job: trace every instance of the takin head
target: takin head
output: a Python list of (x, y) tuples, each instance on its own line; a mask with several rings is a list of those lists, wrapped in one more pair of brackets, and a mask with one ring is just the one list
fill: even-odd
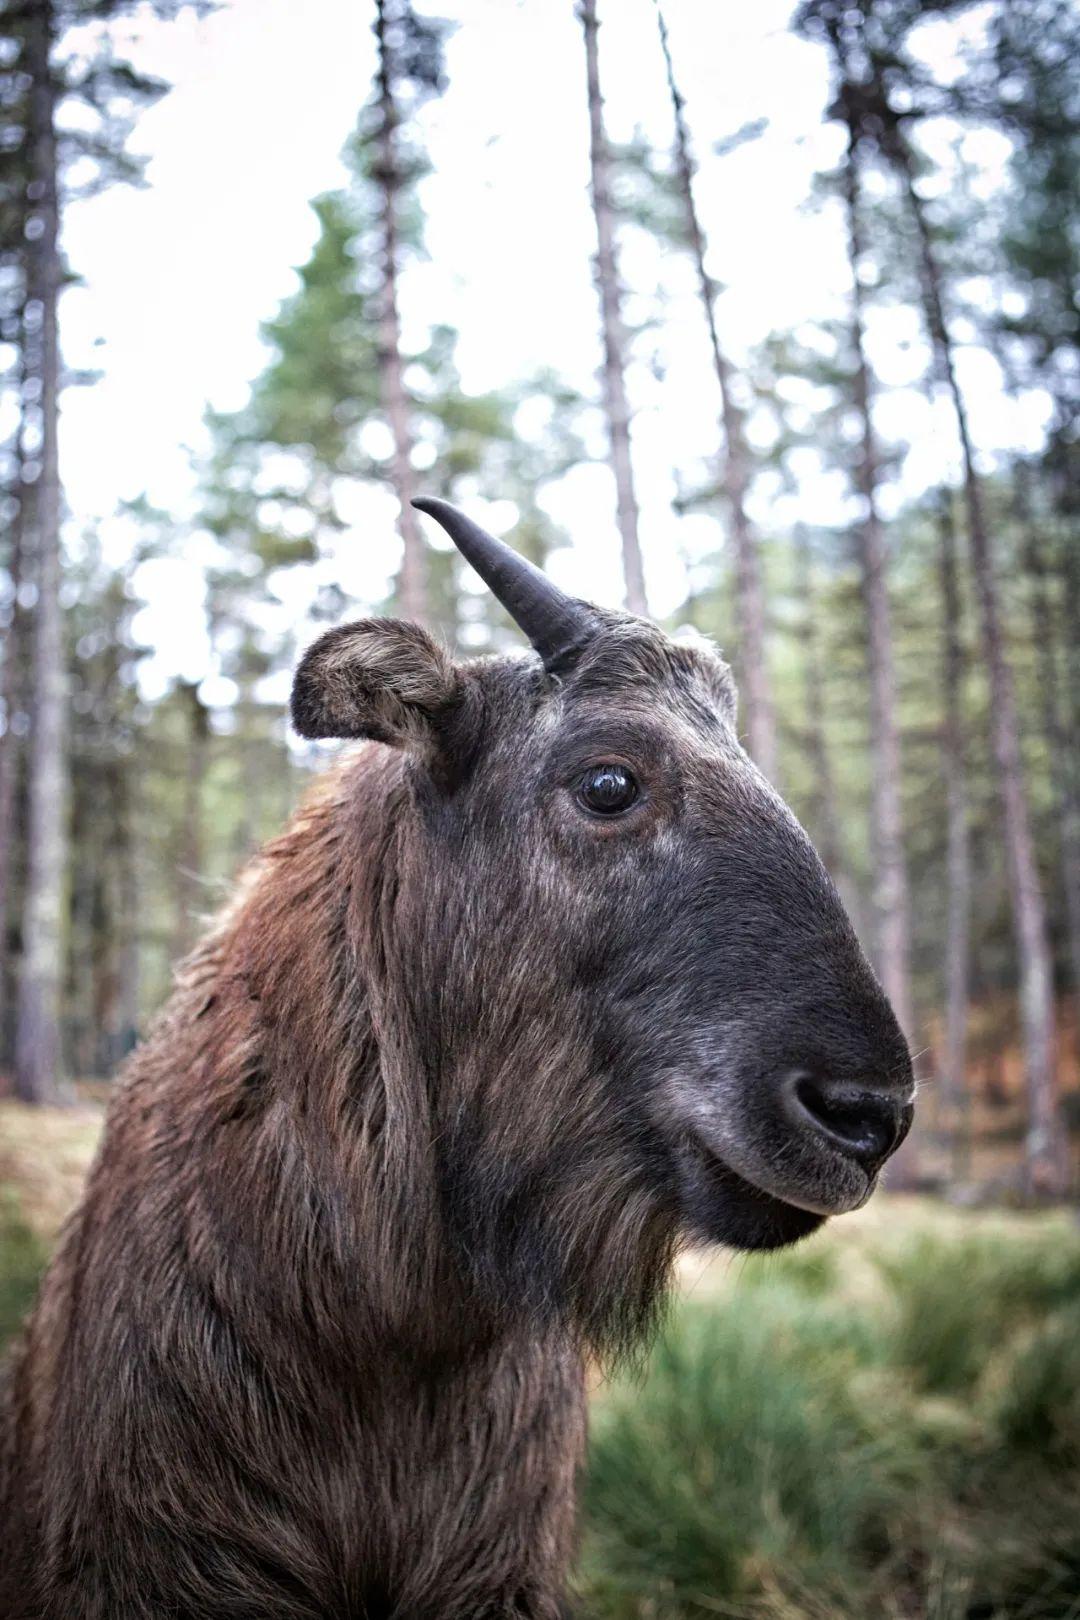
[(398, 986), (377, 1022), (423, 1066), (438, 1209), (462, 1270), (492, 1304), (567, 1319), (595, 1345), (628, 1344), (643, 1330), (661, 1294), (675, 1246), (688, 1238), (749, 1250), (782, 1247), (865, 1201), (911, 1125), (913, 1084), (907, 1043), (808, 835), (738, 743), (732, 673), (709, 643), (675, 641), (650, 622), (571, 601), (530, 564), (443, 501), (415, 503), (438, 520), (527, 635), (537, 655), (454, 662), (418, 627), (390, 619), (360, 621), (323, 634), (300, 662), (291, 702), (295, 727), (306, 738), (370, 738), (403, 751), (408, 806), (399, 835), (391, 922), (376, 956)]

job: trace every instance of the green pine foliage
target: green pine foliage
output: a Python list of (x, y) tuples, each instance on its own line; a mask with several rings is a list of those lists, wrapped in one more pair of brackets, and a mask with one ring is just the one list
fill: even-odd
[(586, 1532), (580, 1577), (585, 1613), (595, 1620), (698, 1620), (717, 1615), (756, 1620), (978, 1620), (1058, 1620), (1075, 1613), (1080, 1589), (1077, 1302), (1080, 1297), (1080, 1242), (1065, 1227), (918, 1228), (912, 1234), (883, 1234), (858, 1247), (836, 1236), (792, 1256), (749, 1260), (708, 1301), (692, 1295), (676, 1312), (643, 1377), (623, 1377), (598, 1391), (585, 1493)]

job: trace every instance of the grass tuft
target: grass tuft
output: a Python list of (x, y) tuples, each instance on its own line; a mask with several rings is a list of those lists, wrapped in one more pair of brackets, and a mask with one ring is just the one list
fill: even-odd
[(678, 1308), (641, 1381), (616, 1384), (598, 1397), (585, 1495), (586, 1531), (580, 1579), (585, 1614), (596, 1620), (700, 1620), (717, 1615), (763, 1620), (1080, 1620), (1080, 1239), (1065, 1226), (1028, 1225), (1022, 1218), (966, 1226), (951, 1216), (928, 1224), (923, 1213), (903, 1232), (877, 1230), (858, 1246), (830, 1233), (795, 1254), (736, 1266), (727, 1285)]
[(17, 1202), (8, 1190), (0, 1189), (0, 1357), (8, 1340), (16, 1332), (33, 1301), (47, 1257), (47, 1247), (22, 1217)]

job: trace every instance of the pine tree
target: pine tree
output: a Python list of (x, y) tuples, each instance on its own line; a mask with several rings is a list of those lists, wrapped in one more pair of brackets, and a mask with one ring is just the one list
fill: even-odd
[[(1049, 744), (1058, 810), (1061, 887), (1074, 997), (1080, 998), (1080, 664), (1075, 627), (1080, 620), (1080, 354), (1080, 313), (1075, 292), (1080, 280), (1080, 84), (1074, 67), (1080, 50), (1080, 14), (1062, 0), (1016, 0), (993, 10), (988, 50), (974, 55), (953, 93), (957, 112), (1000, 126), (1012, 141), (1007, 196), (998, 231), (999, 248), (1010, 279), (1023, 296), (1022, 314), (998, 312), (987, 338), (1013, 392), (1025, 385), (1042, 387), (1054, 403), (1047, 453), (1036, 461), (1016, 463), (1015, 487), (1019, 521), (1027, 537), (1025, 556), (1042, 674), (1044, 730)], [(1064, 638), (1058, 632), (1051, 603), (1058, 592), (1064, 596)], [(1065, 664), (1066, 679), (1058, 680), (1058, 658)]]
[[(207, 417), (211, 446), (199, 469), (202, 494), (199, 526), (217, 540), (220, 557), (209, 570), (209, 600), (218, 669), (243, 686), (241, 663), (261, 658), (265, 675), (284, 671), (295, 655), (292, 623), (280, 635), (269, 628), (282, 579), (291, 569), (304, 576), (354, 542), (342, 513), (359, 490), (379, 484), (398, 493), (396, 451), (386, 456), (372, 427), (389, 424), (379, 378), (379, 347), (382, 340), (382, 191), (375, 174), (379, 160), (370, 108), (365, 110), (345, 153), (350, 179), (343, 188), (314, 201), (319, 233), (309, 259), (299, 270), (299, 287), (262, 328), (269, 358), (240, 411)], [(535, 544), (547, 544), (552, 530), (536, 499), (544, 483), (584, 459), (577, 420), (584, 403), (550, 374), (537, 376), (499, 394), (466, 395), (456, 361), (457, 335), (442, 324), (429, 329), (421, 347), (402, 353), (404, 398), (412, 444), (425, 454), (425, 487), (450, 498), (464, 490), (515, 501)], [(428, 623), (451, 642), (466, 631), (474, 648), (489, 644), (496, 622), (485, 599), (462, 592), (456, 552), (436, 545), (424, 549)], [(423, 245), (423, 221), (414, 186), (401, 193), (401, 247), (416, 255)], [(349, 606), (335, 582), (319, 591), (311, 610), (325, 619), (337, 619)], [(399, 585), (387, 607), (406, 614)], [(423, 165), (414, 145), (410, 171), (415, 177)], [(526, 402), (531, 423), (523, 429), (518, 418)], [(548, 419), (532, 426), (545, 405)]]
[[(8, 133), (0, 169), (0, 195), (7, 218), (18, 209), (16, 176), (23, 177), (24, 241), (17, 253), (24, 284), (22, 355), (24, 397), (32, 401), (34, 457), (22, 470), (28, 489), (22, 512), (22, 563), (35, 591), (31, 626), (32, 711), (27, 816), (27, 846), (15, 1052), (15, 1093), (28, 1102), (45, 1102), (55, 1097), (62, 1063), (59, 1016), (68, 841), (65, 737), (67, 686), (60, 591), (62, 490), (58, 453), (58, 416), (63, 379), (58, 336), (58, 304), (66, 274), (60, 247), (61, 214), (74, 164), (90, 173), (77, 181), (80, 197), (138, 176), (139, 166), (126, 149), (137, 110), (161, 94), (165, 85), (140, 75), (114, 54), (106, 25), (133, 8), (123, 0), (9, 0), (0, 15), (4, 60), (16, 89), (7, 103)], [(96, 23), (88, 54), (78, 39), (81, 26)], [(158, 15), (172, 15), (179, 7), (159, 0)], [(71, 106), (79, 107), (78, 120), (60, 117)]]
[(967, 1028), (970, 976), (971, 859), (963, 691), (966, 658), (961, 633), (961, 605), (956, 531), (952, 490), (941, 490), (938, 508), (940, 588), (942, 611), (941, 682), (944, 712), (941, 736), (942, 760), (946, 796), (947, 852), (946, 864), (947, 916), (945, 947), (945, 1038), (942, 1070), (944, 1101), (951, 1113), (957, 1155), (966, 1135), (957, 1114), (967, 1112), (968, 1092), (966, 1081)]
[(1056, 1093), (1052, 964), (1024, 777), (1014, 679), (1005, 634), (982, 484), (977, 472), (966, 404), (957, 375), (947, 309), (948, 291), (932, 223), (918, 185), (918, 162), (909, 131), (923, 106), (937, 101), (906, 53), (907, 34), (927, 9), (908, 0), (865, 0), (853, 7), (836, 0), (809, 0), (800, 13), (801, 25), (829, 41), (840, 70), (842, 104), (850, 129), (877, 152), (898, 183), (914, 231), (916, 264), (926, 325), (934, 359), (936, 379), (951, 403), (959, 442), (972, 569), (991, 688), (991, 736), (999, 786), (1017, 952), (1028, 1093), (1027, 1177), (1033, 1191), (1050, 1194), (1062, 1192), (1069, 1178), (1067, 1146)]
[(840, 843), (840, 819), (825, 722), (825, 689), (814, 560), (810, 534), (806, 524), (798, 524), (794, 536), (795, 567), (794, 574), (795, 594), (801, 609), (800, 637), (803, 645), (804, 719), (807, 754), (811, 765), (814, 789), (814, 802), (810, 820), (818, 848), (827, 869), (842, 892), (846, 885), (845, 872)]
[(871, 713), (871, 838), (874, 868), (875, 955), (883, 984), (908, 1038), (915, 1032), (910, 977), (910, 899), (899, 795), (901, 753), (896, 704), (892, 619), (888, 587), (888, 554), (879, 504), (879, 459), (872, 413), (872, 383), (865, 342), (864, 290), (862, 282), (864, 247), (859, 161), (859, 130), (849, 109), (846, 113), (848, 137), (843, 183), (851, 274), (851, 350), (853, 361), (853, 393), (861, 440), (855, 480), (864, 506), (857, 534), (866, 626)]
[(1040, 696), (1040, 719), (1049, 757), (1049, 770), (1057, 818), (1057, 848), (1065, 929), (1077, 1015), (1077, 1033), (1080, 1038), (1080, 781), (1073, 766), (1062, 682), (1059, 677), (1059, 650), (1062, 639), (1057, 623), (1051, 575), (1042, 529), (1045, 520), (1037, 508), (1031, 468), (1021, 456), (1012, 469), (1014, 510), (1022, 547), (1021, 556), (1027, 579)]
[(371, 170), (381, 192), (381, 312), (378, 355), (384, 410), (393, 438), (392, 476), (399, 506), (399, 525), (404, 548), (397, 592), (403, 616), (424, 624), (428, 618), (425, 547), (418, 516), (411, 503), (415, 491), (412, 465), (413, 439), (403, 375), (399, 287), (402, 266), (400, 222), (401, 194), (409, 179), (402, 159), (402, 96), (410, 94), (413, 110), (420, 96), (435, 94), (442, 88), (442, 26), (416, 14), (409, 0), (376, 0), (375, 31), (378, 47), (375, 105), (377, 117), (371, 138), (378, 153)]
[(899, 171), (917, 232), (926, 318), (939, 372), (953, 406), (961, 451), (971, 557), (993, 698), (991, 717), (992, 739), (999, 780), (1018, 953), (1030, 1116), (1027, 1150), (1028, 1172), (1033, 1191), (1055, 1194), (1063, 1192), (1069, 1179), (1068, 1150), (1056, 1092), (1052, 964), (1025, 784), (1014, 682), (1003, 626), (982, 485), (976, 470), (966, 403), (958, 382), (945, 307), (945, 290), (926, 210), (917, 188), (914, 159), (902, 125), (891, 115), (883, 128), (885, 154)]
[(78, 596), (67, 615), (68, 662), (74, 716), (69, 751), (73, 829), (64, 1013), (76, 1073), (109, 1076), (132, 1044), (138, 1024), (138, 945), (145, 922), (140, 916), (136, 862), (137, 818), (143, 755), (144, 712), (135, 680), (143, 651), (133, 641), (131, 625), (138, 603), (130, 588), (130, 568), (117, 571), (105, 565), (99, 535), (89, 529), (72, 548), (66, 573)]
[[(6, 31), (0, 34), (0, 111), (7, 137), (0, 147), (0, 347), (10, 358), (0, 374), (0, 406), (14, 425), (0, 449), (0, 530), (4, 543), (0, 561), (5, 573), (0, 644), (0, 708), (4, 727), (0, 736), (0, 1066), (6, 1065), (10, 1051), (10, 1012), (15, 986), (11, 968), (14, 958), (17, 869), (21, 860), (21, 841), (15, 815), (23, 749), (22, 727), (26, 680), (26, 613), (20, 602), (26, 488), (23, 477), (28, 413), (24, 394), (23, 323), (26, 298), (25, 253), (28, 177), (25, 142), (17, 139), (26, 114), (25, 82), (20, 67), (25, 21), (0, 12)], [(18, 145), (7, 151), (13, 129)]]
[(609, 452), (616, 490), (617, 521), (621, 539), (626, 608), (642, 616), (648, 612), (639, 530), (639, 511), (634, 482), (630, 430), (631, 417), (626, 382), (628, 340), (622, 310), (623, 297), (616, 243), (616, 217), (612, 191), (612, 156), (605, 127), (599, 73), (598, 20), (595, 0), (580, 0), (579, 15), (585, 38), (590, 145), (591, 196), (597, 235), (595, 275), (601, 313), (603, 399), (609, 439)]
[(694, 262), (721, 404), (721, 419), (725, 445), (721, 479), (730, 516), (734, 546), (736, 603), (739, 634), (739, 685), (745, 708), (749, 752), (766, 776), (777, 781), (776, 721), (767, 665), (765, 592), (758, 546), (746, 508), (752, 469), (742, 413), (736, 400), (733, 368), (721, 345), (716, 318), (717, 286), (708, 269), (708, 241), (698, 212), (694, 190), (695, 168), (683, 98), (679, 90), (662, 4), (657, 0), (658, 24), (675, 126), (675, 173), (683, 214), (684, 235)]
[[(834, 99), (829, 111), (846, 128), (846, 146), (838, 174), (830, 179), (829, 190), (840, 197), (844, 214), (851, 285), (848, 329), (843, 342), (848, 355), (846, 391), (858, 426), (858, 447), (849, 467), (862, 511), (854, 528), (864, 620), (870, 707), (870, 837), (872, 868), (872, 953), (881, 981), (909, 1038), (915, 1033), (911, 977), (911, 904), (900, 795), (902, 758), (897, 706), (893, 619), (889, 588), (889, 551), (879, 502), (883, 471), (873, 413), (874, 383), (866, 346), (867, 302), (864, 280), (869, 245), (863, 184), (863, 151), (857, 109), (851, 95), (849, 49), (842, 19), (843, 8), (826, 0), (808, 0), (796, 14), (795, 26), (801, 33), (825, 42), (833, 63)], [(913, 1147), (905, 1151), (910, 1171)]]
[(60, 1031), (61, 950), (66, 856), (65, 708), (66, 682), (60, 590), (60, 535), (61, 495), (57, 443), (60, 381), (57, 311), (61, 277), (56, 113), (58, 96), (52, 66), (55, 20), (52, 5), (42, 0), (29, 11), (20, 57), (29, 83), (25, 129), (29, 168), (24, 320), (24, 387), (34, 384), (40, 439), (30, 516), (23, 529), (23, 555), (36, 590), (32, 627), (33, 727), (29, 774), (27, 852), (15, 1051), (15, 1092), (23, 1101), (38, 1103), (54, 1100), (61, 1066)]
[[(23, 731), (27, 654), (26, 613), (20, 599), (23, 571), (23, 538), (27, 491), (23, 483), (25, 410), (23, 400), (22, 313), (25, 296), (23, 267), (14, 254), (4, 254), (0, 264), (3, 280), (3, 302), (0, 308), (0, 339), (8, 343), (15, 354), (10, 369), (0, 381), (3, 393), (9, 396), (15, 424), (8, 443), (3, 447), (0, 480), (0, 525), (6, 541), (3, 563), (6, 571), (0, 670), (0, 705), (4, 725), (0, 740), (0, 1066), (9, 1058), (9, 1009), (13, 1003), (14, 918), (17, 898), (15, 879), (21, 856), (21, 841), (16, 820), (17, 790), (23, 763)], [(19, 238), (22, 232), (22, 209), (17, 210)]]

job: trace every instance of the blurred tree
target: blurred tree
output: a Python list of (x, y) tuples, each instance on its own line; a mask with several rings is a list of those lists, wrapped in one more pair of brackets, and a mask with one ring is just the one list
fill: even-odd
[[(262, 328), (270, 355), (240, 412), (209, 416), (210, 450), (200, 466), (200, 526), (218, 545), (208, 573), (211, 630), (219, 672), (240, 681), (240, 665), (262, 659), (262, 678), (284, 670), (295, 653), (292, 624), (282, 621), (281, 603), (301, 586), (310, 597), (316, 616), (336, 619), (347, 605), (331, 563), (347, 545), (352, 512), (364, 494), (383, 485), (398, 494), (397, 451), (378, 377), (383, 328), (381, 191), (374, 173), (379, 161), (367, 110), (346, 152), (349, 183), (313, 203), (320, 231), (308, 261), (299, 269), (299, 287)], [(398, 353), (413, 462), (423, 465), (425, 486), (450, 497), (462, 488), (513, 501), (537, 547), (551, 544), (551, 527), (536, 499), (543, 484), (585, 458), (578, 423), (584, 403), (551, 374), (541, 374), (499, 394), (469, 395), (462, 388), (456, 360), (457, 336), (448, 326), (429, 327), (422, 347)], [(455, 550), (424, 545), (427, 622), (453, 642), (460, 634), (463, 601)], [(415, 257), (422, 248), (423, 218), (413, 186), (400, 193), (399, 245)], [(486, 618), (468, 620), (474, 646), (489, 642), (493, 611), (486, 596), (466, 598)], [(405, 615), (400, 573), (391, 606)]]
[(185, 763), (183, 800), (178, 829), (179, 838), (173, 867), (177, 882), (176, 916), (177, 929), (173, 953), (176, 958), (184, 958), (195, 944), (202, 930), (205, 908), (200, 899), (202, 881), (205, 870), (203, 830), (204, 810), (211, 730), (209, 711), (200, 694), (198, 682), (181, 680), (176, 683), (176, 691), (184, 714), (186, 735), (183, 753)]
[(947, 885), (947, 918), (945, 948), (945, 1034), (942, 1072), (944, 1105), (952, 1114), (951, 1124), (956, 1145), (956, 1170), (962, 1170), (968, 1142), (969, 1093), (966, 1084), (967, 1027), (970, 990), (970, 914), (971, 862), (963, 690), (966, 658), (962, 637), (962, 620), (953, 491), (944, 488), (938, 495), (938, 519), (940, 543), (940, 589), (942, 609), (941, 681), (944, 711), (941, 740), (946, 799)]
[(4, 391), (10, 396), (12, 428), (8, 441), (1, 450), (0, 513), (6, 544), (2, 564), (6, 573), (2, 598), (3, 631), (0, 688), (3, 728), (0, 738), (0, 1068), (8, 1063), (13, 1033), (9, 1011), (14, 1002), (14, 919), (19, 898), (15, 882), (22, 860), (21, 817), (15, 817), (22, 764), (27, 690), (27, 651), (26, 614), (21, 598), (23, 579), (23, 518), (25, 514), (26, 487), (23, 482), (23, 432), (26, 414), (23, 408), (21, 344), (22, 276), (16, 274), (5, 288), (5, 302), (0, 329), (12, 357), (3, 379)]
[(627, 337), (622, 310), (623, 296), (616, 245), (616, 214), (613, 200), (611, 152), (604, 123), (599, 71), (597, 10), (595, 0), (580, 0), (579, 13), (585, 38), (590, 145), (591, 193), (597, 236), (595, 276), (600, 305), (603, 352), (603, 397), (608, 430), (611, 462), (616, 488), (617, 520), (621, 539), (626, 608), (640, 616), (648, 613), (639, 531), (639, 511), (634, 484), (630, 431), (630, 410), (626, 385)]
[[(61, 487), (57, 439), (62, 376), (58, 331), (58, 302), (66, 274), (60, 247), (61, 209), (68, 200), (93, 194), (116, 182), (138, 180), (142, 168), (127, 146), (138, 111), (163, 93), (165, 84), (141, 74), (115, 54), (109, 24), (134, 9), (133, 0), (6, 0), (0, 15), (0, 57), (5, 69), (5, 139), (0, 150), (0, 195), (5, 225), (22, 222), (23, 240), (14, 250), (21, 261), (24, 295), (22, 310), (22, 394), (28, 417), (22, 478), (32, 495), (22, 503), (22, 566), (34, 593), (31, 621), (32, 715), (27, 810), (26, 859), (15, 1050), (15, 1088), (24, 1101), (41, 1102), (55, 1098), (62, 1061), (59, 1020), (68, 832), (65, 733), (67, 695), (61, 596)], [(158, 16), (173, 16), (181, 6), (172, 0), (152, 0)]]
[(918, 189), (916, 162), (903, 123), (893, 112), (878, 58), (874, 55), (874, 102), (882, 114), (881, 148), (900, 174), (917, 233), (925, 313), (940, 377), (951, 399), (960, 443), (975, 589), (981, 612), (985, 652), (992, 689), (991, 734), (999, 779), (1018, 952), (1029, 1098), (1028, 1171), (1034, 1190), (1053, 1194), (1064, 1191), (1070, 1178), (1068, 1149), (1056, 1090), (1052, 964), (1024, 779), (1014, 681), (1003, 626), (982, 485), (977, 473), (966, 403), (958, 380), (946, 312), (946, 293), (927, 210)]
[(853, 518), (844, 535), (857, 566), (858, 610), (852, 631), (863, 650), (861, 674), (869, 693), (867, 724), (871, 903), (867, 939), (874, 962), (906, 1030), (913, 1032), (909, 885), (903, 835), (901, 753), (892, 615), (888, 584), (889, 550), (880, 509), (880, 492), (896, 461), (895, 448), (880, 444), (872, 416), (872, 380), (865, 348), (866, 307), (863, 280), (868, 271), (862, 200), (857, 176), (847, 163), (839, 176), (829, 176), (830, 192), (838, 183), (847, 221), (852, 300), (849, 321), (802, 328), (799, 338), (776, 334), (754, 358), (755, 387), (774, 421), (775, 442), (768, 458), (785, 479), (785, 487), (797, 494), (800, 485), (787, 466), (793, 454), (812, 454), (823, 466), (839, 472), (855, 497)]
[[(805, 747), (811, 766), (813, 781), (813, 804), (811, 820), (819, 850), (827, 869), (842, 892), (848, 887), (840, 841), (841, 824), (826, 730), (826, 694), (821, 652), (821, 630), (812, 544), (808, 525), (798, 523), (794, 535), (795, 565), (794, 589), (801, 609), (800, 634), (803, 646), (804, 709)], [(853, 895), (844, 894), (845, 900), (852, 910)]]
[[(998, 126), (1010, 138), (1009, 186), (998, 223), (997, 246), (1014, 296), (1009, 311), (999, 307), (987, 338), (1013, 393), (1038, 385), (1049, 397), (1054, 407), (1045, 456), (1015, 463), (1018, 514), (1028, 536), (1026, 555), (1042, 674), (1044, 727), (1049, 744), (1059, 820), (1059, 854), (1073, 990), (1080, 1009), (1080, 651), (1080, 494), (1080, 171), (1080, 13), (1064, 0), (1017, 0), (992, 8), (987, 49), (969, 53), (965, 73), (952, 92), (958, 114)], [(1040, 500), (1040, 480), (1047, 486), (1049, 502)], [(1056, 595), (1063, 598), (1060, 617), (1053, 612)], [(1058, 680), (1059, 655), (1067, 678)]]
[(910, 900), (900, 801), (902, 760), (896, 706), (892, 619), (888, 583), (888, 551), (879, 505), (879, 459), (872, 410), (871, 371), (866, 351), (863, 283), (863, 239), (858, 159), (858, 133), (849, 125), (849, 140), (844, 166), (844, 184), (852, 294), (851, 336), (854, 394), (861, 443), (854, 477), (862, 499), (863, 511), (856, 530), (866, 625), (871, 716), (871, 841), (873, 852), (876, 956), (882, 980), (906, 1033), (915, 1036), (910, 971)]
[(9, 520), (4, 611), (3, 662), (0, 672), (0, 703), (3, 713), (3, 732), (0, 736), (0, 1067), (8, 1062), (12, 1032), (10, 1014), (15, 986), (12, 970), (15, 959), (16, 876), (22, 858), (16, 813), (22, 758), (22, 734), (25, 728), (26, 672), (26, 616), (20, 600), (22, 569), (22, 552), (18, 497), (8, 501)]
[(0, 417), (5, 427), (0, 449), (0, 531), (5, 539), (0, 564), (4, 571), (0, 616), (3, 628), (0, 688), (3, 728), (0, 738), (0, 1069), (9, 1063), (13, 1031), (10, 1011), (14, 1002), (15, 918), (20, 898), (16, 884), (22, 859), (21, 817), (15, 815), (22, 762), (26, 681), (26, 615), (20, 598), (23, 572), (23, 528), (26, 488), (23, 478), (24, 442), (27, 414), (24, 397), (23, 320), (26, 295), (25, 233), (28, 183), (26, 144), (22, 137), (26, 111), (25, 80), (19, 64), (24, 44), (24, 20), (0, 11), (0, 117), (3, 121), (0, 162)]
[(1006, 644), (982, 486), (976, 469), (966, 403), (956, 372), (953, 340), (948, 321), (946, 280), (927, 206), (919, 189), (919, 161), (909, 133), (917, 117), (941, 110), (941, 99), (908, 51), (908, 37), (915, 24), (944, 7), (910, 0), (862, 0), (854, 7), (843, 0), (807, 0), (799, 14), (800, 25), (828, 41), (837, 63), (839, 84), (836, 106), (856, 140), (874, 149), (896, 177), (913, 226), (923, 308), (938, 380), (952, 405), (960, 448), (972, 565), (992, 692), (991, 733), (1000, 789), (1017, 946), (1029, 1100), (1028, 1173), (1033, 1189), (1049, 1193), (1061, 1192), (1069, 1177), (1067, 1147), (1056, 1094), (1052, 965), (1024, 778), (1014, 680)]
[(999, 220), (995, 246), (1023, 299), (1021, 312), (999, 313), (1000, 328), (1017, 338), (1031, 375), (1048, 391), (1054, 407), (1049, 446), (1051, 467), (1057, 479), (1055, 494), (1076, 517), (1076, 459), (1080, 454), (1080, 376), (1075, 359), (1080, 349), (1080, 311), (1076, 291), (1080, 273), (1080, 77), (1075, 69), (1080, 49), (1080, 14), (1070, 0), (1001, 0), (989, 9), (987, 46), (967, 53), (964, 74), (949, 88), (948, 107), (956, 116), (1001, 129), (1010, 139), (1007, 205)]
[(874, 949), (882, 981), (908, 1038), (915, 1036), (910, 971), (910, 901), (900, 802), (901, 752), (897, 719), (892, 624), (888, 584), (888, 553), (879, 504), (879, 460), (872, 410), (872, 383), (865, 338), (864, 276), (866, 247), (860, 177), (860, 131), (855, 112), (846, 99), (848, 64), (844, 56), (842, 36), (830, 28), (830, 40), (840, 81), (837, 108), (846, 126), (847, 142), (840, 183), (846, 212), (851, 283), (851, 337), (853, 400), (858, 419), (860, 444), (854, 477), (863, 508), (856, 532), (865, 611), (871, 714), (871, 838), (874, 868)]
[[(745, 708), (748, 750), (767, 778), (777, 781), (776, 723), (766, 655), (766, 607), (759, 549), (746, 508), (752, 469), (742, 412), (736, 399), (733, 368), (720, 343), (716, 314), (717, 285), (708, 269), (708, 241), (699, 215), (694, 191), (695, 167), (683, 97), (679, 89), (662, 4), (657, 0), (657, 16), (675, 127), (675, 175), (682, 208), (683, 242), (693, 257), (719, 391), (724, 444), (721, 481), (730, 515), (734, 545), (740, 688)], [(740, 132), (728, 149), (762, 127)]]
[(61, 1059), (59, 1027), (63, 904), (66, 860), (64, 723), (66, 693), (60, 582), (60, 480), (56, 446), (60, 382), (57, 307), (61, 279), (56, 112), (58, 89), (51, 64), (56, 20), (50, 2), (30, 6), (21, 42), (20, 61), (27, 80), (24, 127), (28, 169), (23, 328), (23, 392), (35, 404), (36, 460), (32, 473), (24, 463), (23, 477), (35, 487), (22, 527), (23, 557), (35, 591), (32, 621), (33, 728), (30, 752), (26, 876), (24, 893), (15, 1053), (15, 1090), (28, 1103), (55, 1099)]
[(374, 106), (375, 119), (369, 130), (362, 127), (361, 139), (370, 142), (375, 154), (369, 170), (380, 191), (381, 243), (381, 278), (378, 359), (384, 409), (393, 439), (392, 477), (398, 499), (403, 555), (397, 593), (403, 617), (427, 623), (428, 609), (424, 559), (425, 547), (417, 514), (410, 503), (414, 494), (413, 443), (403, 372), (399, 294), (401, 263), (400, 211), (402, 190), (416, 179), (415, 156), (407, 152), (402, 139), (402, 97), (408, 97), (413, 114), (420, 99), (441, 92), (443, 87), (442, 44), (446, 26), (417, 14), (409, 0), (376, 0), (375, 32), (379, 51)]
[[(1021, 558), (1027, 579), (1040, 700), (1040, 717), (1049, 760), (1049, 771), (1056, 813), (1056, 839), (1068, 956), (1077, 1013), (1076, 1035), (1080, 1041), (1080, 774), (1075, 769), (1063, 682), (1059, 676), (1059, 655), (1063, 639), (1068, 646), (1068, 630), (1063, 638), (1058, 626), (1052, 579), (1045, 541), (1046, 516), (1038, 509), (1033, 466), (1021, 455), (1013, 465), (1013, 508), (1022, 547)], [(1080, 541), (1080, 533), (1073, 535), (1073, 545)]]
[(74, 1073), (109, 1076), (132, 1044), (139, 1024), (138, 1000), (140, 915), (136, 861), (141, 770), (140, 755), (145, 716), (137, 691), (137, 666), (146, 651), (134, 642), (131, 622), (138, 605), (130, 587), (130, 570), (115, 570), (104, 561), (100, 536), (92, 530), (85, 533), (68, 565), (68, 576), (79, 592), (67, 615), (68, 664), (73, 716), (69, 752), (72, 810), (72, 855), (64, 1001), (67, 1042)]

